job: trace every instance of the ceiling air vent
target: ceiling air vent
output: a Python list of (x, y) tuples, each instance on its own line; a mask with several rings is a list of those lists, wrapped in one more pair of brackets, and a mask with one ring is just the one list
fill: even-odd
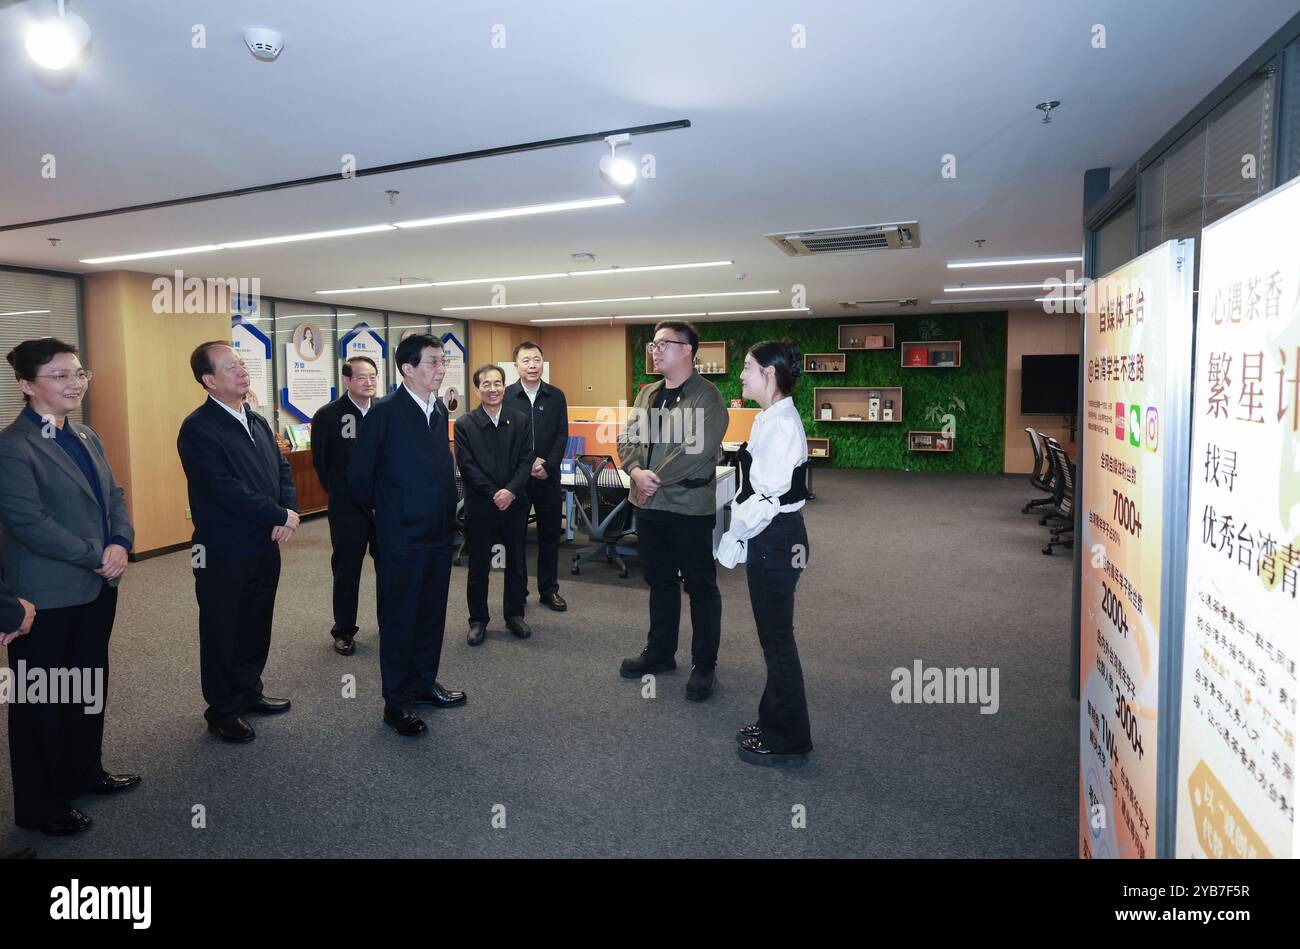
[(840, 301), (839, 305), (846, 309), (862, 309), (873, 306), (910, 307), (918, 304), (917, 298), (906, 298), (898, 299), (892, 298), (890, 299), (846, 301)]
[(919, 224), (914, 221), (863, 226), (843, 227), (770, 234), (764, 235), (790, 257), (861, 253), (873, 250), (894, 250), (920, 247)]

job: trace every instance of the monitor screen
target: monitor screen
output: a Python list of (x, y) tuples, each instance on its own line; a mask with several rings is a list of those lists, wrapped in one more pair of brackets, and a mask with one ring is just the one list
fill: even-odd
[(1021, 376), (1021, 415), (1077, 415), (1079, 358), (1077, 354), (1056, 355), (1022, 355)]

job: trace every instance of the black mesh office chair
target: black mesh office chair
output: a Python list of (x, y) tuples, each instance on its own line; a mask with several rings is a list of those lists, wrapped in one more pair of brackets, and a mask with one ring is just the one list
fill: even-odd
[(1052, 482), (1052, 468), (1042, 448), (1041, 437), (1034, 428), (1027, 426), (1024, 430), (1028, 433), (1034, 456), (1034, 470), (1029, 477), (1029, 481), (1032, 487), (1039, 491), (1047, 492), (1048, 496), (1031, 500), (1022, 509), (1022, 513), (1029, 513), (1031, 509), (1054, 504), (1054, 486)]
[(1045, 436), (1044, 441), (1053, 472), (1059, 484), (1053, 511), (1045, 520), (1059, 522), (1051, 526), (1051, 539), (1043, 546), (1042, 551), (1045, 555), (1050, 555), (1054, 546), (1073, 548), (1075, 488), (1075, 469), (1060, 442), (1050, 436)]
[(457, 495), (457, 503), (455, 515), (456, 536), (454, 541), (453, 556), (453, 564), (459, 566), (461, 562), (461, 555), (466, 542), (465, 488), (461, 474), (457, 464), (454, 477)]
[(628, 566), (623, 558), (637, 555), (637, 549), (617, 542), (633, 532), (633, 508), (613, 457), (606, 455), (579, 455), (574, 460), (574, 490), (576, 519), (588, 533), (593, 546), (582, 548), (573, 557), (572, 574), (579, 574), (581, 564), (602, 556), (609, 563), (618, 563), (621, 577), (628, 577)]

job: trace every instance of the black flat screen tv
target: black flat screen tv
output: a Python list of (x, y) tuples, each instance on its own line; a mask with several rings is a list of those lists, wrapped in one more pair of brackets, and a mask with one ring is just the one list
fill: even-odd
[(1021, 359), (1021, 415), (1077, 415), (1079, 358), (1077, 354), (1055, 355), (1024, 355)]

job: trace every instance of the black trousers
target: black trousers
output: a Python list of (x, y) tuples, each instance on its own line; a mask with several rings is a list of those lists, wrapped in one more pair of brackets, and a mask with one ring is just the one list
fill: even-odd
[(758, 723), (762, 730), (764, 742), (776, 752), (796, 752), (811, 748), (810, 726), (801, 665), (794, 637), (794, 592), (809, 554), (808, 538), (801, 511), (778, 514), (763, 532), (748, 541), (746, 565), (749, 594), (767, 670), (766, 686), (759, 705)]
[(386, 703), (398, 709), (409, 709), (416, 698), (430, 689), (437, 679), (444, 633), (452, 553), (451, 544), (418, 548), (383, 547), (378, 558), (378, 583), (384, 609), (380, 617), (380, 663), (383, 692)]
[(334, 636), (341, 634), (350, 636), (357, 631), (357, 616), (361, 573), (367, 549), (373, 561), (377, 561), (377, 544), (373, 518), (346, 495), (335, 495), (330, 497), (327, 515), (332, 548), (331, 565), (333, 581), (332, 590), (333, 626), (331, 632)]
[(211, 723), (218, 723), (240, 714), (244, 709), (260, 701), (263, 695), (262, 674), (269, 654), (273, 617), (281, 565), (279, 545), (270, 542), (255, 549), (223, 551), (206, 550), (203, 565), (193, 568), (199, 612), (200, 663), (203, 695), (207, 705), (204, 716)]
[(563, 494), (558, 475), (551, 475), (546, 480), (530, 478), (527, 488), (527, 500), (536, 514), (536, 522), (539, 548), (536, 574), (539, 597), (558, 592), (558, 554), (562, 533)]
[[(10, 704), (8, 718), (10, 758), (12, 771), (15, 821), (21, 825), (38, 825), (69, 810), (71, 800), (83, 794), (103, 773), (101, 756), (108, 673), (108, 645), (115, 617), (118, 590), (105, 585), (96, 600), (77, 606), (38, 610), (30, 632), (9, 644), (9, 664), (14, 670), (16, 688), (27, 684), (17, 678), (20, 661), (29, 675), (35, 669), (48, 670), (75, 670), (84, 685), (84, 669), (100, 679), (96, 696), (99, 712), (87, 714), (89, 703), (54, 702)], [(56, 697), (47, 691), (46, 699)]]
[(524, 615), (527, 590), (525, 539), (528, 506), (524, 499), (518, 499), (506, 511), (485, 515), (474, 514), (467, 517), (466, 529), (469, 558), (467, 589), (469, 622), (490, 622), (488, 603), (489, 573), (492, 564), (495, 546), (499, 544), (504, 548), (504, 587), (502, 605), (504, 618)]
[(692, 659), (695, 664), (710, 665), (716, 663), (720, 642), (722, 602), (716, 579), (716, 564), (712, 546), (713, 522), (683, 526), (683, 522), (656, 520), (637, 515), (638, 553), (644, 576), (650, 587), (650, 627), (647, 646), (656, 656), (674, 657), (678, 645), (681, 605), (682, 576), (689, 599), (692, 628)]

